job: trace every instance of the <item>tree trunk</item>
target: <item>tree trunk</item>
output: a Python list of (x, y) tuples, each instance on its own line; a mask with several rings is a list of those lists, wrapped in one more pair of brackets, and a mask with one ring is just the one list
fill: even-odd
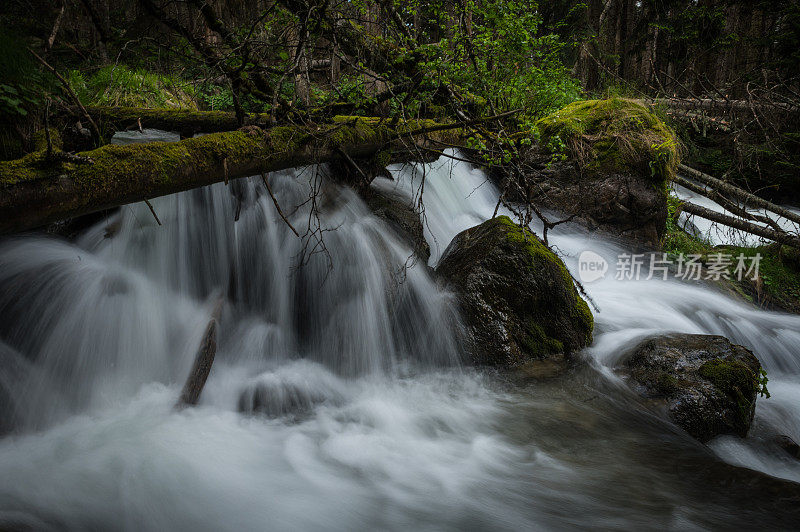
[(255, 128), (212, 134), (171, 143), (155, 143), (123, 146), (109, 145), (73, 157), (62, 153), (49, 159), (44, 151), (36, 152), (17, 160), (0, 162), (0, 234), (30, 229), (63, 219), (244, 176), (335, 160), (343, 156), (356, 160), (370, 159), (379, 152), (390, 151), (392, 161), (430, 159), (422, 155), (421, 147), (427, 153), (441, 149), (442, 143), (460, 143), (463, 133), (462, 124), (442, 125), (429, 120), (414, 120), (392, 125), (378, 118), (338, 117), (329, 125), (281, 126), (266, 130)]

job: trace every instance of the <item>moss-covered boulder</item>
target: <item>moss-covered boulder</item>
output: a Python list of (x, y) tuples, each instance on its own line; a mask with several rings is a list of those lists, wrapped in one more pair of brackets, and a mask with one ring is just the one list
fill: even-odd
[(651, 338), (638, 345), (624, 363), (624, 372), (637, 391), (666, 409), (669, 418), (702, 443), (722, 434), (732, 434), (745, 437), (753, 419), (757, 394), (761, 389), (760, 381), (761, 365), (753, 353), (743, 346), (733, 344), (723, 336), (682, 334)]
[(534, 183), (529, 192), (531, 201), (575, 216), (592, 229), (602, 229), (656, 246), (664, 231), (667, 214), (667, 188), (679, 161), (679, 145), (673, 131), (646, 107), (632, 100), (612, 98), (604, 100), (591, 100), (575, 102), (536, 122), (536, 133), (540, 141), (529, 154)]
[(443, 254), (436, 271), (456, 292), (467, 331), (467, 350), (473, 364), (512, 367), (555, 357), (568, 356), (592, 341), (593, 318), (587, 304), (579, 295), (563, 262), (527, 229), (522, 229), (506, 216), (501, 216), (464, 231), (455, 237)]

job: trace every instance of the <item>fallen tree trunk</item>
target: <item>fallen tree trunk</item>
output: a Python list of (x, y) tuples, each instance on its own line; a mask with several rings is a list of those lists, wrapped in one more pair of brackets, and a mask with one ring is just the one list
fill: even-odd
[[(138, 127), (159, 129), (178, 133), (184, 138), (188, 138), (198, 133), (212, 133), (236, 130), (240, 127), (235, 114), (231, 112), (215, 111), (198, 111), (174, 109), (150, 109), (131, 107), (90, 106), (86, 108), (89, 115), (100, 127), (106, 140), (112, 136), (115, 132)], [(266, 128), (270, 123), (271, 115), (267, 113), (250, 113), (245, 115), (245, 125), (254, 125)], [(75, 111), (70, 111), (69, 116), (76, 116)]]
[(159, 142), (134, 145), (109, 145), (74, 156), (49, 156), (44, 152), (36, 152), (17, 160), (0, 162), (0, 234), (31, 229), (55, 221), (236, 178), (334, 160), (345, 154), (355, 160), (369, 159), (380, 152), (389, 151), (391, 162), (426, 159), (419, 148), (434, 149), (439, 141), (449, 144), (460, 143), (463, 133), (461, 124), (442, 125), (429, 120), (413, 120), (392, 125), (384, 119), (361, 117), (336, 117), (331, 125), (280, 126), (265, 130), (254, 127), (223, 133), (216, 133), (172, 143)]
[(707, 112), (720, 114), (732, 111), (773, 111), (783, 113), (791, 113), (795, 114), (800, 112), (800, 108), (790, 104), (777, 102), (773, 103), (752, 103), (746, 100), (729, 100), (705, 98), (698, 99), (661, 98), (653, 100), (655, 103), (662, 104), (674, 109), (693, 110), (701, 110)]
[(704, 185), (699, 185), (676, 174), (672, 181), (696, 193), (706, 197), (712, 200), (730, 212), (744, 219), (764, 223), (779, 232), (785, 232), (776, 221), (766, 216), (756, 213), (749, 212), (741, 206), (730, 200), (714, 189), (706, 189)]
[(800, 225), (800, 215), (744, 190), (731, 184), (682, 164), (677, 167), (681, 171), (700, 182), (716, 189), (740, 200), (751, 207), (761, 208), (775, 213), (791, 221)]
[(682, 211), (717, 223), (783, 244), (800, 249), (800, 238), (789, 233), (779, 232), (767, 227), (762, 227), (744, 220), (723, 214), (689, 202), (684, 202), (680, 205)]

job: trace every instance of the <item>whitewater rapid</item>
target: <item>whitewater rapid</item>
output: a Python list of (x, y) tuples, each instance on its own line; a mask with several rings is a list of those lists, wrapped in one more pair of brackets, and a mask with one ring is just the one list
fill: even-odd
[[(723, 437), (710, 444), (717, 458), (799, 481), (800, 467), (764, 443), (774, 431), (800, 440), (800, 317), (760, 311), (703, 285), (671, 281), (617, 281), (612, 274), (585, 287), (597, 306), (595, 340), (585, 353), (591, 364), (559, 380), (518, 382), (507, 376), (461, 367), (454, 302), (423, 265), (408, 261), (412, 250), (351, 191), (332, 184), (321, 167), (269, 175), (278, 200), (295, 228), (315, 231), (309, 240), (298, 240), (277, 214), (258, 177), (164, 197), (151, 202), (164, 225), (159, 227), (145, 205), (131, 205), (83, 232), (74, 243), (39, 235), (15, 237), (0, 244), (0, 383), (11, 397), (5, 416), (13, 431), (0, 440), (0, 525), (5, 528), (158, 530), (551, 529), (594, 526), (608, 528), (698, 528), (748, 523), (782, 525), (781, 516), (751, 492), (723, 489), (705, 465), (716, 460), (707, 449), (644, 408), (612, 371), (625, 350), (649, 334), (674, 331), (722, 334), (753, 349), (770, 374), (771, 400), (759, 400), (754, 428), (746, 441)], [(372, 186), (416, 202), (424, 174), (424, 226), (434, 266), (453, 236), (493, 215), (499, 192), (480, 170), (443, 158), (432, 164), (392, 167), (393, 180), (380, 179)], [(219, 295), (224, 298), (217, 358), (198, 408), (176, 411), (173, 407)], [(567, 225), (550, 238), (573, 272), (580, 252), (591, 249), (614, 264), (624, 244)], [(279, 391), (270, 396), (284, 408), (290, 395), (307, 406), (301, 413), (274, 417), (239, 413), (259, 386)], [(308, 200), (314, 190), (322, 192), (314, 212)]]

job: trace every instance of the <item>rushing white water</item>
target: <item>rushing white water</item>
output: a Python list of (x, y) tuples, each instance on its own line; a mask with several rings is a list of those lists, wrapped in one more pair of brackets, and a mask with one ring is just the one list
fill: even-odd
[[(757, 311), (705, 287), (669, 281), (620, 282), (610, 276), (586, 287), (599, 307), (594, 344), (587, 350), (599, 372), (590, 367), (551, 382), (509, 382), (505, 376), (462, 368), (452, 301), (423, 265), (408, 260), (411, 252), (350, 190), (339, 188), (311, 168), (271, 175), (271, 185), (294, 227), (302, 232), (315, 221), (307, 201), (312, 189), (320, 190), (319, 221), (325, 249), (297, 238), (278, 216), (259, 179), (250, 178), (152, 201), (164, 226), (157, 226), (146, 206), (135, 205), (85, 231), (75, 244), (35, 235), (10, 239), (0, 246), (0, 406), (11, 431), (0, 442), (0, 528), (167, 530), (493, 529), (601, 527), (692, 528), (750, 523), (782, 525), (782, 516), (754, 493), (720, 488), (706, 449), (645, 410), (610, 370), (626, 348), (645, 335), (663, 331), (718, 332), (753, 348), (770, 372), (773, 399), (760, 401), (753, 435), (743, 442), (724, 439), (711, 444), (719, 457), (786, 477), (800, 479), (800, 469), (761, 441), (774, 431), (800, 440), (799, 317)], [(482, 173), (445, 159), (425, 167), (426, 237), (431, 245), (434, 265), (455, 233), (492, 216), (498, 192)], [(173, 407), (217, 298), (224, 297), (217, 357), (199, 407), (177, 411)], [(568, 226), (551, 238), (572, 268), (579, 252), (590, 248), (613, 262), (623, 246)], [(410, 199), (418, 192), (421, 166), (392, 169), (397, 180), (376, 182), (376, 188), (395, 188)]]

